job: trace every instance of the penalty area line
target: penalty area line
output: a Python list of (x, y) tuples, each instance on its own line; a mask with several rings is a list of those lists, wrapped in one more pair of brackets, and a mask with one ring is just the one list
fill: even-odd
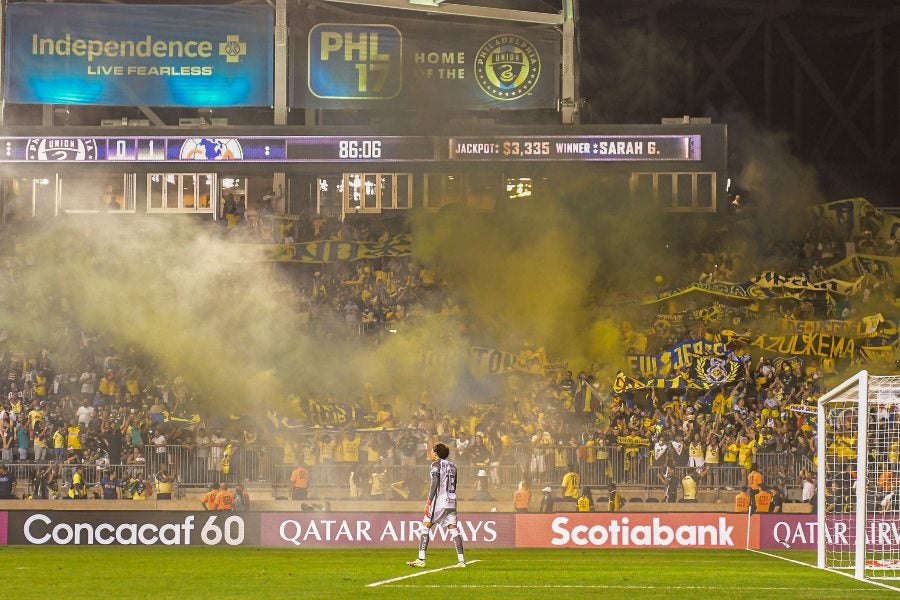
[[(376, 587), (424, 575), (451, 569), (459, 568), (456, 564), (443, 567), (414, 572), (408, 575), (393, 578), (368, 584), (365, 587)], [(480, 559), (470, 561), (466, 561), (466, 565), (475, 564), (473, 563), (481, 562)]]
[(880, 587), (895, 592), (900, 592), (900, 588), (867, 579), (861, 580), (850, 574), (834, 570), (820, 569), (815, 565), (762, 551), (748, 548), (748, 551), (785, 561), (799, 565), (815, 569), (823, 572), (836, 574), (847, 577), (855, 581)]

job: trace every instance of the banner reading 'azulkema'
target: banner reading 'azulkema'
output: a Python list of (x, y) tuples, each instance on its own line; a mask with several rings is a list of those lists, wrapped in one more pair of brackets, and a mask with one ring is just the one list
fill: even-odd
[(7, 6), (5, 101), (19, 103), (174, 106), (199, 107), (271, 106), (273, 102), (273, 10), (266, 6), (188, 6), (81, 4), (44, 4), (20, 3)]
[(394, 17), (388, 25), (379, 20), (349, 22), (343, 15), (340, 22), (322, 22), (298, 31), (291, 39), (293, 72), (290, 106), (307, 108), (445, 110), (556, 108), (559, 94), (560, 35), (551, 27), (475, 26), (425, 20), (414, 21)]

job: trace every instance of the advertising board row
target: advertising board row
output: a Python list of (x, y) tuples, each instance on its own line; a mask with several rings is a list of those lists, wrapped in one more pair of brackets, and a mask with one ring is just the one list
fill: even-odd
[[(160, 5), (20, 3), (7, 5), (4, 94), (7, 102), (24, 103), (208, 107), (273, 106), (275, 32), (273, 7), (267, 5), (189, 6)], [(424, 20), (379, 17), (374, 23), (341, 13), (337, 22), (329, 22), (325, 14), (313, 20), (298, 16), (289, 31), (289, 102), (292, 107), (372, 109), (519, 109), (556, 108), (559, 95), (560, 33), (552, 27), (488, 26)]]
[[(0, 545), (191, 545), (250, 546), (294, 548), (353, 547), (414, 547), (422, 530), (419, 513), (296, 513), (286, 512), (238, 513), (156, 511), (0, 511)], [(466, 515), (459, 525), (468, 548), (609, 548), (814, 549), (817, 544), (818, 525), (814, 515), (753, 515), (749, 523), (746, 515), (722, 513), (611, 513), (523, 514), (483, 513)], [(888, 546), (900, 543), (897, 518), (872, 524), (870, 543)], [(829, 543), (842, 546), (852, 544), (850, 532), (843, 519), (829, 525)], [(439, 527), (430, 532), (434, 542), (452, 544), (448, 531)]]

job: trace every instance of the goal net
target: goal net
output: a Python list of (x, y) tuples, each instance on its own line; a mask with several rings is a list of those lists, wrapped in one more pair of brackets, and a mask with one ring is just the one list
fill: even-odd
[(850, 571), (858, 579), (900, 579), (900, 463), (898, 459), (900, 440), (900, 376), (874, 376), (862, 371), (820, 398), (817, 411), (818, 477), (817, 517), (819, 529), (817, 562), (820, 568)]

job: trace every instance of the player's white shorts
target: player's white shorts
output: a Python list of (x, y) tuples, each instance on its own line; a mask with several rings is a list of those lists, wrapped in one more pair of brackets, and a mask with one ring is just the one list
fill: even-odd
[(458, 524), (456, 508), (439, 508), (434, 511), (431, 522), (435, 525), (441, 525), (445, 527), (452, 526), (456, 527)]
[(689, 457), (689, 467), (694, 468), (702, 468), (705, 464), (705, 459), (698, 457)]

